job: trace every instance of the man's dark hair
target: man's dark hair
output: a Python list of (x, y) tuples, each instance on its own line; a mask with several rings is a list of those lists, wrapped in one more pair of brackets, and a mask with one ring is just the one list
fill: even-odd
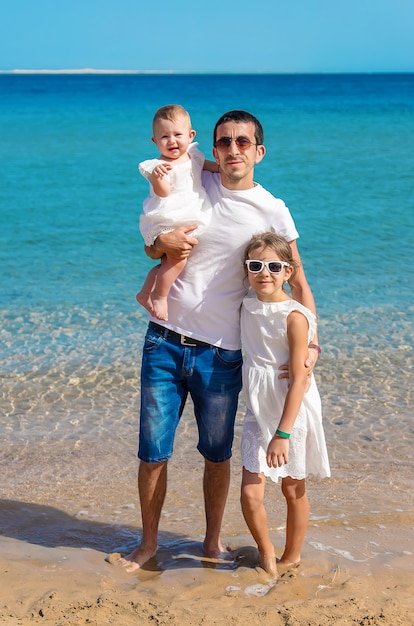
[(264, 135), (263, 128), (261, 124), (257, 118), (251, 114), (245, 111), (241, 110), (234, 110), (226, 113), (221, 116), (214, 127), (213, 142), (215, 146), (217, 127), (227, 122), (244, 123), (253, 123), (255, 127), (255, 137), (257, 145), (263, 145), (264, 139)]

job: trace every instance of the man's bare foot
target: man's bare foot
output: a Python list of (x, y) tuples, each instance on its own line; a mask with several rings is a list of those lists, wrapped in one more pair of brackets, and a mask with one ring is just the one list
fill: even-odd
[(230, 550), (226, 549), (225, 551), (220, 541), (218, 547), (216, 544), (213, 546), (209, 546), (205, 540), (203, 543), (203, 550), (206, 556), (212, 559), (221, 559), (219, 560), (226, 559), (224, 560), (230, 559)]
[(153, 315), (158, 319), (166, 321), (168, 320), (168, 310), (167, 297), (158, 297), (153, 294), (151, 299), (152, 303), (153, 311)]
[(267, 573), (274, 578), (277, 578), (278, 574), (276, 563), (276, 558), (275, 554), (264, 554), (260, 553), (260, 567)]
[(154, 315), (154, 309), (151, 298), (151, 295), (147, 293), (141, 291), (136, 294), (136, 299), (138, 303), (142, 306), (152, 315)]
[(140, 545), (132, 552), (119, 560), (120, 565), (124, 568), (127, 573), (132, 573), (138, 570), (154, 556), (157, 550), (152, 550), (146, 549)]

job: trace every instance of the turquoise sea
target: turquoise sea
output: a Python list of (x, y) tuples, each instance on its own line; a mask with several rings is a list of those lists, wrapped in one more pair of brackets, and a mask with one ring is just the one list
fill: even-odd
[[(256, 171), (256, 179), (288, 204), (300, 234), (298, 244), (319, 311), (322, 354), (316, 373), (321, 392), (334, 481), (348, 480), (350, 470), (357, 482), (366, 475), (367, 465), (387, 458), (387, 468), (403, 475), (409, 486), (413, 484), (412, 448), (414, 434), (410, 402), (413, 386), (414, 91), (414, 74), (364, 75), (17, 75), (0, 74), (0, 339), (0, 429), (2, 444), (3, 497), (59, 502), (76, 510), (76, 488), (92, 470), (84, 454), (76, 461), (77, 481), (73, 476), (73, 454), (86, 445), (93, 451), (95, 468), (100, 449), (99, 471), (122, 475), (123, 461), (111, 459), (111, 446), (128, 445), (128, 464), (135, 454), (138, 414), (140, 352), (147, 315), (135, 302), (135, 294), (151, 263), (145, 256), (138, 228), (139, 211), (148, 187), (137, 171), (137, 162), (156, 155), (150, 139), (152, 114), (161, 105), (176, 101), (189, 110), (201, 149), (210, 156), (214, 122), (225, 111), (239, 107), (255, 114), (264, 126), (267, 155)], [(178, 463), (183, 462), (183, 446), (177, 449)], [(189, 442), (194, 448), (195, 434), (190, 428)], [(386, 507), (394, 508), (394, 490)], [(94, 503), (103, 516), (102, 503)]]

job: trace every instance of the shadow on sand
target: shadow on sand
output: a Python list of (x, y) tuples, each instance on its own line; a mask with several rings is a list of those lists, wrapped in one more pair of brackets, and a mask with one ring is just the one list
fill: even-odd
[[(114, 524), (106, 524), (102, 522), (74, 517), (54, 507), (50, 506), (12, 500), (0, 500), (0, 532), (3, 536), (50, 548), (67, 547), (92, 549), (109, 555), (115, 553), (126, 555), (135, 548), (139, 540), (139, 531), (136, 527)], [(168, 532), (160, 532), (160, 548), (156, 555), (141, 569), (149, 571), (160, 571), (185, 567), (198, 567), (220, 569), (234, 569), (240, 565), (253, 566), (257, 565), (257, 551), (249, 546), (230, 551), (223, 559), (216, 560), (205, 557), (201, 543), (192, 541), (186, 536)]]

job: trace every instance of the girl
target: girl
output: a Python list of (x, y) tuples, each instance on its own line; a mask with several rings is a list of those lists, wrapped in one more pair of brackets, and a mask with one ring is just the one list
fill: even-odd
[[(170, 231), (180, 226), (194, 226), (192, 235), (199, 236), (210, 220), (211, 208), (207, 195), (201, 183), (201, 170), (218, 171), (218, 167), (213, 161), (205, 161), (204, 156), (197, 148), (197, 143), (192, 143), (196, 133), (191, 126), (190, 116), (184, 108), (178, 105), (168, 105), (158, 109), (153, 118), (153, 135), (152, 140), (157, 146), (160, 152), (159, 158), (145, 161), (139, 164), (139, 172), (150, 182), (150, 196), (144, 201), (143, 212), (140, 218), (140, 229), (147, 247), (152, 245), (159, 234)], [(171, 285), (185, 267), (186, 259), (174, 259), (170, 257), (163, 257), (160, 265), (150, 271), (141, 290), (135, 298), (155, 317), (162, 320), (168, 320), (167, 298)]]
[[(245, 252), (246, 275), (256, 298), (250, 293), (243, 301), (241, 313), (241, 328), (244, 351), (243, 379), (247, 406), (242, 439), (242, 458), (243, 468), (241, 494), (241, 502), (244, 518), (258, 546), (261, 567), (273, 577), (277, 576), (275, 552), (269, 536), (266, 513), (263, 503), (266, 477), (277, 483), (281, 477), (283, 494), (286, 500), (287, 512), (285, 548), (279, 561), (284, 567), (300, 563), (302, 546), (308, 525), (309, 508), (304, 479), (310, 475), (321, 477), (331, 476), (322, 422), (320, 397), (312, 374), (309, 389), (306, 365), (309, 342), (316, 332), (316, 318), (310, 310), (290, 298), (283, 288), (284, 282), (294, 278), (297, 268), (288, 242), (271, 231), (253, 237)], [(289, 379), (279, 379), (279, 365), (289, 362)]]

